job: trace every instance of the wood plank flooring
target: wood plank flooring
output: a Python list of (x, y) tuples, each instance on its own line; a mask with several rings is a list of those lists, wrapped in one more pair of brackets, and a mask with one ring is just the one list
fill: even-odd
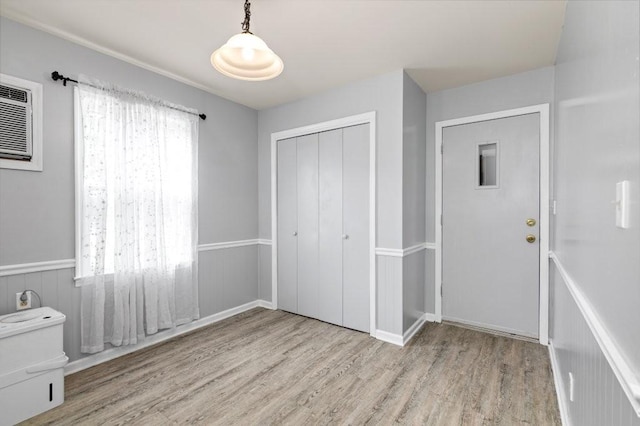
[(160, 425), (167, 424), (245, 425), (266, 424), (345, 424), (512, 425), (516, 424), (555, 425), (560, 423), (547, 348), (540, 345), (443, 324), (427, 323), (408, 345), (402, 348), (373, 339), (368, 335), (288, 313), (258, 308), (188, 334), (66, 377), (66, 403), (24, 423), (37, 425), (120, 424)]

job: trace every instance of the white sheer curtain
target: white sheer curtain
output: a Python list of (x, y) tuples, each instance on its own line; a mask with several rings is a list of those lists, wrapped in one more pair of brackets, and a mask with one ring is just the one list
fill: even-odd
[(77, 87), (76, 144), (80, 183), (78, 212), (80, 216), (78, 265), (77, 272), (82, 289), (81, 304), (81, 352), (94, 353), (104, 349), (104, 342), (115, 346), (135, 344), (146, 336), (199, 318), (197, 286), (197, 177), (198, 121), (197, 112), (101, 82), (81, 77)]

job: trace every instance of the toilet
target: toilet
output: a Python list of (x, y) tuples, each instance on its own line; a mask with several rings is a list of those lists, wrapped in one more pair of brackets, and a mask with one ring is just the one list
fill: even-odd
[(49, 307), (42, 307), (12, 314), (0, 316), (0, 426), (13, 425), (62, 404), (64, 400), (64, 367), (69, 361), (63, 350), (63, 324), (66, 319), (65, 315)]

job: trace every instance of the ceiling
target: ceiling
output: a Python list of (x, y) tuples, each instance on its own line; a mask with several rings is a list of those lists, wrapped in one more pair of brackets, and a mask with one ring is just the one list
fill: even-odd
[(340, 85), (404, 68), (427, 93), (521, 72), (553, 64), (564, 18), (566, 0), (469, 0), (465, 1), (351, 0), (252, 0), (251, 31), (263, 39), (285, 62), (284, 72), (277, 79), (261, 82), (238, 81), (221, 75), (208, 62), (212, 52), (241, 30), (241, 23), (244, 17), (242, 0), (0, 0), (0, 14), (162, 74), (255, 109), (262, 109), (299, 99)]

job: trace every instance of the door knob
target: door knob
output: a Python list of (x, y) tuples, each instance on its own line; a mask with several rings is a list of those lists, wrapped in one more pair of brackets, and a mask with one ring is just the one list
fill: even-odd
[(299, 235), (298, 234), (297, 231), (294, 231), (292, 235), (295, 236)]
[(347, 234), (343, 234), (342, 238), (345, 240), (349, 239), (349, 235)]
[(526, 241), (529, 243), (534, 243), (536, 241), (536, 237), (534, 235), (530, 234), (529, 233), (526, 237)]
[(535, 226), (536, 222), (536, 220), (532, 218), (528, 218), (526, 221), (526, 225), (530, 227), (531, 227)]

